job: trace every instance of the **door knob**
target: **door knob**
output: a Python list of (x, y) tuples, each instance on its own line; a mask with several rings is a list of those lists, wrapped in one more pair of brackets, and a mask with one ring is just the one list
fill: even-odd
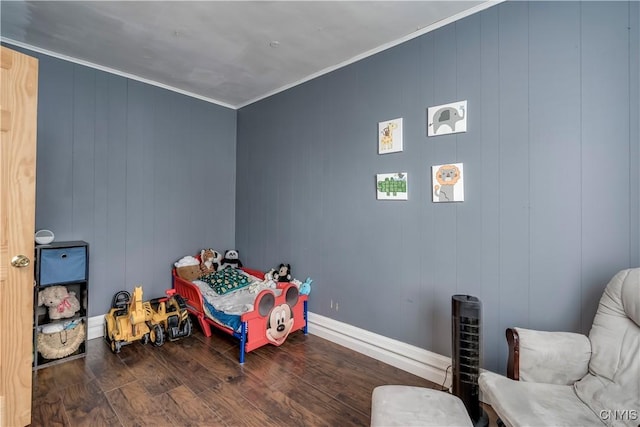
[(23, 255), (17, 255), (12, 258), (11, 263), (12, 266), (18, 268), (27, 267), (30, 263), (30, 259), (27, 257)]

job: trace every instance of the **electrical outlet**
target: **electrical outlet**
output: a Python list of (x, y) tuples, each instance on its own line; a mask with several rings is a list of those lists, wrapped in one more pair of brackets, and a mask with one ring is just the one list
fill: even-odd
[(336, 302), (335, 309), (337, 312), (339, 310), (339, 306), (338, 302)]
[(330, 308), (333, 309), (333, 300), (331, 300), (330, 304)]

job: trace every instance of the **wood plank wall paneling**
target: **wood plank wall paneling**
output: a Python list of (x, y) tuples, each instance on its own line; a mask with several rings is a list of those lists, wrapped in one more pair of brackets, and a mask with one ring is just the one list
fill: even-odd
[[(531, 268), (530, 306), (547, 306), (547, 315), (543, 318), (531, 318), (530, 323), (533, 327), (544, 329), (580, 330), (579, 320), (572, 311), (564, 309), (575, 303), (575, 296), (580, 294), (580, 270), (574, 266), (580, 265), (581, 249), (580, 185), (581, 175), (581, 160), (580, 109), (575, 107), (575, 102), (580, 96), (580, 2), (567, 2), (559, 5), (551, 17), (542, 4), (530, 3), (529, 15), (530, 41), (529, 47), (530, 65), (529, 91), (530, 95), (529, 127), (530, 175), (531, 200), (546, 201), (531, 206), (531, 228), (530, 232)], [(553, 236), (563, 236), (559, 240)], [(556, 296), (550, 299), (551, 292)]]
[(90, 317), (107, 312), (115, 292), (143, 284), (146, 298), (160, 297), (171, 285), (170, 268), (173, 262), (185, 255), (193, 255), (202, 248), (217, 245), (221, 249), (235, 247), (235, 171), (236, 111), (152, 86), (29, 51), (40, 60), (36, 221), (36, 229), (47, 228), (54, 232), (57, 240), (87, 240), (90, 244)]
[[(481, 289), (481, 281), (476, 279), (482, 270), (482, 217), (476, 213), (482, 209), (482, 199), (481, 195), (482, 183), (481, 179), (472, 179), (465, 182), (465, 202), (458, 205), (457, 212), (456, 255), (456, 294), (480, 295)], [(477, 64), (481, 63), (481, 37), (482, 23), (480, 14), (475, 14), (465, 19), (456, 25), (457, 86), (457, 100), (464, 94), (464, 99), (468, 98), (474, 101), (474, 114), (469, 116), (468, 126), (472, 129), (479, 129), (484, 118), (483, 111), (479, 105), (481, 98), (481, 82), (482, 74), (477, 71)], [(464, 174), (473, 177), (480, 177), (482, 173), (482, 168), (478, 162), (468, 160), (482, 158), (482, 145), (469, 133), (457, 134), (456, 161), (464, 164)]]
[[(630, 121), (630, 141), (640, 141), (640, 96), (634, 96), (632, 95), (640, 93), (640, 3), (636, 2), (629, 2), (629, 9), (630, 45), (629, 49), (630, 53), (629, 67), (630, 101), (629, 113)], [(630, 197), (630, 235), (632, 236), (630, 240), (630, 252), (632, 264), (640, 265), (640, 239), (635, 239), (632, 237), (640, 235), (640, 144), (636, 144), (630, 143), (630, 148), (629, 165), (631, 172), (635, 171), (635, 179), (632, 174), (630, 181), (632, 195), (636, 195), (638, 197)]]
[[(105, 123), (107, 140), (101, 141), (107, 145), (106, 154), (106, 172), (102, 190), (106, 196), (107, 206), (106, 238), (104, 251), (102, 256), (90, 241), (90, 281), (91, 285), (89, 309), (93, 312), (108, 312), (109, 306), (105, 307), (105, 302), (109, 301), (117, 291), (116, 286), (120, 289), (127, 289), (126, 264), (127, 255), (126, 250), (126, 238), (128, 230), (126, 220), (126, 197), (127, 191), (126, 160), (127, 128), (128, 106), (126, 101), (127, 89), (127, 80), (110, 75), (108, 82), (107, 114)], [(92, 280), (97, 277), (109, 277), (112, 282), (109, 286), (101, 286)], [(97, 276), (97, 271), (103, 271), (104, 276)], [(102, 301), (98, 307), (92, 301)], [(99, 246), (104, 242), (96, 241)], [(99, 269), (94, 273), (94, 267)], [(132, 282), (132, 286), (138, 285)]]
[[(500, 122), (498, 113), (500, 106), (500, 74), (495, 72), (488, 72), (494, 64), (498, 63), (500, 55), (498, 49), (494, 48), (499, 44), (499, 8), (491, 8), (481, 15), (481, 40), (480, 49), (482, 53), (480, 63), (481, 73), (479, 111), (479, 141), (481, 166), (479, 177), (482, 188), (498, 190), (500, 183)], [(501, 350), (504, 344), (504, 336), (493, 331), (500, 331), (502, 327), (499, 312), (495, 307), (500, 307), (502, 283), (500, 279), (500, 264), (501, 260), (500, 241), (500, 211), (498, 203), (499, 195), (496, 190), (495, 196), (480, 197), (480, 207), (478, 213), (481, 218), (480, 230), (481, 248), (481, 270), (476, 279), (480, 282), (480, 291), (478, 295), (483, 303), (483, 337), (485, 352), (491, 356), (485, 358), (485, 368), (496, 371), (507, 361)]]
[[(293, 263), (295, 276), (315, 279), (310, 311), (443, 354), (450, 354), (450, 296), (456, 293), (476, 294), (484, 304), (484, 367), (503, 372), (506, 358), (505, 327), (514, 326), (588, 332), (601, 290), (616, 270), (640, 264), (638, 132), (638, 6), (636, 2), (506, 2), (240, 110), (237, 164), (259, 177), (259, 185), (247, 174), (238, 183), (237, 241), (247, 260), (264, 269), (284, 260)], [(465, 166), (465, 203), (433, 205), (430, 196), (430, 165), (461, 161)], [(469, 118), (467, 133), (426, 138), (426, 107), (467, 99)], [(286, 150), (301, 155), (305, 166), (278, 194), (278, 202), (267, 205), (260, 215), (239, 213), (248, 203), (274, 187), (282, 176), (268, 169), (280, 159), (292, 159)], [(377, 202), (373, 178), (377, 172), (409, 172), (409, 202)], [(377, 156), (377, 122), (399, 117), (404, 117), (404, 152)], [(614, 176), (603, 180), (604, 170)]]
[[(432, 209), (432, 215), (430, 219), (434, 224), (427, 241), (443, 243), (436, 245), (436, 250), (432, 252), (429, 267), (432, 272), (433, 285), (430, 306), (432, 324), (441, 324), (441, 328), (433, 329), (432, 350), (440, 354), (450, 354), (450, 323), (442, 320), (450, 318), (451, 302), (451, 295), (456, 294), (457, 258), (457, 245), (455, 244), (458, 224), (457, 214), (460, 207), (458, 203), (440, 204)], [(433, 32), (434, 43), (433, 56), (429, 59), (434, 62), (433, 77), (431, 81), (434, 86), (434, 105), (458, 101), (457, 80), (457, 60), (456, 49), (457, 41), (456, 25), (449, 25)], [(458, 162), (457, 154), (458, 134), (451, 134), (443, 136), (429, 138), (424, 142), (432, 146), (432, 164), (425, 167)], [(420, 181), (410, 184), (421, 185)]]
[(85, 67), (75, 65), (73, 71), (72, 112), (73, 116), (72, 127), (72, 152), (71, 156), (72, 190), (72, 201), (69, 211), (72, 221), (72, 229), (86, 230), (84, 237), (88, 242), (94, 242), (94, 216), (88, 213), (93, 212), (94, 206), (93, 192), (95, 191), (95, 157), (96, 95), (95, 91), (88, 91), (84, 88), (91, 88), (96, 86), (96, 76), (93, 71)]
[[(47, 228), (46, 224), (56, 224), (55, 228), (48, 228), (57, 233), (58, 240), (63, 240), (67, 232), (72, 229), (72, 217), (71, 213), (73, 205), (72, 189), (73, 175), (73, 94), (74, 90), (73, 79), (73, 65), (61, 60), (52, 59), (41, 62), (41, 72), (39, 77), (40, 93), (38, 112), (37, 186), (36, 190), (36, 228)], [(52, 81), (56, 84), (46, 84), (46, 81)], [(34, 56), (41, 59), (41, 57), (30, 52)]]
[[(515, 326), (588, 331), (604, 283), (617, 269), (640, 264), (640, 201), (638, 35), (640, 12), (637, 2), (506, 2), (239, 110), (234, 111), (36, 53), (41, 60), (36, 227), (53, 229), (58, 240), (83, 239), (91, 242), (91, 316), (105, 312), (115, 291), (143, 282), (146, 296), (161, 294), (169, 285), (169, 263), (199, 248), (217, 244), (220, 251), (236, 245), (245, 264), (264, 269), (291, 261), (295, 277), (315, 279), (310, 309), (319, 314), (443, 354), (450, 354), (450, 295), (470, 293), (482, 299), (484, 311), (484, 367), (502, 371), (505, 358), (504, 327)], [(431, 203), (431, 165), (453, 162), (465, 163), (466, 202), (448, 205)], [(466, 99), (469, 104), (468, 133), (426, 138), (426, 107)], [(376, 202), (375, 173), (409, 172), (409, 202)], [(377, 154), (377, 122), (400, 117), (404, 117), (404, 152), (381, 156)], [(602, 170), (611, 171), (611, 179), (602, 179)]]
[(499, 244), (500, 258), (499, 271), (501, 283), (499, 313), (501, 321), (509, 319), (509, 323), (528, 326), (530, 317), (529, 292), (531, 286), (530, 279), (530, 174), (528, 105), (530, 105), (528, 84), (529, 76), (529, 60), (528, 49), (529, 41), (528, 20), (529, 2), (510, 2), (499, 10), (499, 61), (497, 70), (500, 76), (499, 125), (499, 184), (497, 188), (499, 211)]
[(587, 331), (595, 312), (595, 305), (600, 297), (600, 283), (606, 279), (607, 269), (628, 266), (630, 262), (629, 246), (630, 232), (629, 226), (630, 202), (629, 191), (630, 180), (629, 159), (630, 151), (629, 98), (630, 94), (629, 79), (630, 44), (629, 35), (629, 4), (617, 1), (613, 4), (584, 2), (580, 10), (582, 23), (581, 70), (582, 152), (582, 241), (582, 328)]
[[(155, 188), (156, 171), (154, 165), (153, 147), (155, 142), (162, 140), (162, 136), (158, 138), (150, 129), (161, 129), (160, 133), (164, 136), (167, 132), (161, 126), (172, 126), (177, 121), (174, 114), (166, 114), (172, 119), (155, 124), (155, 109), (149, 108), (149, 102), (157, 103), (161, 106), (166, 106), (162, 99), (155, 98), (156, 89), (149, 85), (137, 82), (128, 82), (126, 103), (128, 108), (126, 126), (127, 142), (125, 150), (125, 163), (126, 189), (125, 197), (126, 229), (125, 242), (127, 258), (125, 262), (125, 275), (132, 284), (145, 284), (149, 272), (145, 269), (141, 269), (137, 260), (141, 260), (155, 254), (155, 250), (149, 247), (149, 242), (153, 242), (155, 233), (153, 220), (153, 216), (149, 216), (155, 195), (163, 192)], [(175, 227), (170, 227), (165, 233), (169, 239), (176, 236), (171, 235)], [(180, 180), (185, 174), (177, 174), (170, 180), (174, 182)], [(171, 195), (173, 188), (165, 187), (165, 191), (169, 190)], [(150, 128), (149, 124), (155, 125)], [(154, 252), (149, 253), (150, 249)]]

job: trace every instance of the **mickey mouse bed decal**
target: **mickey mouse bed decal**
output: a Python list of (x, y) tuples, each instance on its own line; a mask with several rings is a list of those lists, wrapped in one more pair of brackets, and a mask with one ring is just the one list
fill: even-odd
[(258, 311), (262, 317), (267, 317), (266, 334), (266, 338), (273, 344), (279, 346), (286, 340), (294, 325), (294, 320), (292, 307), (296, 305), (299, 295), (298, 289), (293, 284), (282, 291), (285, 292), (285, 303), (275, 306), (275, 295), (271, 292), (265, 292), (258, 304)]

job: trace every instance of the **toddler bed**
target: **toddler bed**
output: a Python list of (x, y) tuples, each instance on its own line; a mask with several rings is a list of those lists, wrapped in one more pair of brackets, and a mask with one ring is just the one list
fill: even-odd
[[(211, 336), (213, 327), (238, 339), (240, 343), (239, 363), (244, 363), (246, 353), (268, 344), (279, 346), (284, 343), (291, 332), (302, 330), (307, 335), (307, 308), (308, 296), (300, 294), (296, 285), (288, 282), (284, 283), (265, 280), (264, 272), (243, 267), (239, 269), (229, 268), (217, 272), (213, 283), (205, 277), (191, 281), (178, 275), (174, 267), (172, 273), (173, 288), (186, 300), (187, 310), (197, 318), (205, 336)], [(223, 285), (230, 279), (243, 282), (242, 286), (238, 288)], [(220, 287), (226, 288), (219, 294)]]

